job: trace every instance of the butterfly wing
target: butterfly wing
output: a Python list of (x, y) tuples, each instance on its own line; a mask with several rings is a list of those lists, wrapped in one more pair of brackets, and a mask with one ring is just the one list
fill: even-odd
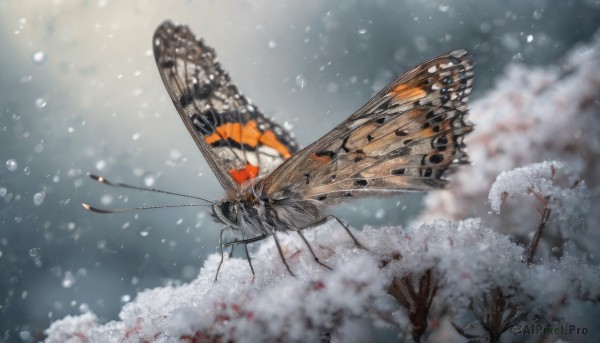
[(240, 189), (240, 185), (267, 174), (298, 150), (297, 144), (286, 130), (268, 119), (241, 94), (217, 61), (215, 51), (194, 36), (187, 26), (180, 26), (167, 21), (156, 29), (153, 40), (153, 51), (160, 74), (171, 98), (183, 122), (223, 187), (231, 192)]
[(387, 86), (365, 105), (326, 135), (290, 158), (270, 175), (264, 182), (262, 192), (276, 200), (294, 197), (316, 201), (328, 206), (355, 197), (359, 197), (425, 190), (443, 187), (445, 183), (444, 176), (454, 165), (467, 162), (467, 156), (464, 150), (463, 136), (472, 130), (472, 125), (466, 122), (467, 104), (473, 79), (472, 64), (465, 50), (456, 50), (430, 60), (414, 68)]

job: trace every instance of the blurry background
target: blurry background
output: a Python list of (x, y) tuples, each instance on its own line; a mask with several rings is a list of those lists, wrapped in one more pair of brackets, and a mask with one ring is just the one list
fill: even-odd
[[(414, 1), (301, 1), (279, 2), (255, 1), (148, 1), (70, 0), (34, 1), (4, 0), (0, 2), (0, 245), (0, 341), (31, 342), (43, 338), (42, 332), (53, 320), (91, 309), (105, 321), (116, 319), (120, 307), (142, 289), (193, 280), (207, 255), (216, 251), (219, 228), (202, 208), (167, 209), (124, 214), (100, 215), (82, 210), (81, 202), (107, 207), (189, 203), (185, 199), (107, 188), (86, 177), (88, 171), (105, 176), (110, 180), (149, 186), (216, 199), (222, 196), (222, 190), (179, 119), (159, 77), (151, 51), (151, 37), (156, 26), (165, 19), (188, 23), (194, 32), (216, 49), (221, 61), (243, 93), (249, 96), (264, 112), (291, 127), (304, 147), (343, 120), (385, 85), (413, 65), (451, 49), (468, 48), (477, 64), (473, 100), (487, 91), (508, 63), (543, 64), (554, 62), (576, 43), (588, 40), (600, 25), (600, 1)], [(392, 199), (363, 201), (334, 211), (355, 227), (403, 224), (420, 210), (421, 195), (411, 195)]]

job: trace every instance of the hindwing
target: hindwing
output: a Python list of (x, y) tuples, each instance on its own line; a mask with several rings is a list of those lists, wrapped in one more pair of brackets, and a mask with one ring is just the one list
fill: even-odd
[(413, 191), (421, 191), (443, 187), (446, 181), (444, 177), (454, 165), (468, 162), (462, 138), (474, 128), (466, 120), (468, 97), (471, 91), (473, 74), (472, 65), (465, 50), (457, 50), (437, 57), (414, 68), (387, 86), (365, 105), (330, 132), (286, 161), (265, 180), (262, 190), (269, 198), (280, 199), (292, 196), (317, 201), (326, 205), (338, 203), (353, 197), (375, 196)]

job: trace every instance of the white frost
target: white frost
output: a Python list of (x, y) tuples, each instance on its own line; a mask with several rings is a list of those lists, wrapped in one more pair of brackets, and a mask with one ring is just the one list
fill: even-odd
[(536, 193), (542, 196), (552, 196), (556, 194), (559, 187), (554, 185), (554, 180), (559, 169), (563, 173), (568, 173), (571, 183), (575, 182), (571, 169), (562, 163), (555, 161), (534, 164), (508, 171), (504, 171), (497, 177), (490, 190), (488, 197), (492, 210), (499, 214), (501, 205), (503, 204), (507, 197), (513, 197), (517, 195), (528, 195)]

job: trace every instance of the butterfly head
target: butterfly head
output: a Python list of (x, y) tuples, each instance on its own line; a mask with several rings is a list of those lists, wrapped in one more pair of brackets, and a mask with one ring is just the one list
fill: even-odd
[(239, 215), (240, 211), (238, 202), (233, 202), (226, 200), (222, 201), (213, 205), (213, 217), (216, 222), (225, 224), (230, 227), (239, 227)]

